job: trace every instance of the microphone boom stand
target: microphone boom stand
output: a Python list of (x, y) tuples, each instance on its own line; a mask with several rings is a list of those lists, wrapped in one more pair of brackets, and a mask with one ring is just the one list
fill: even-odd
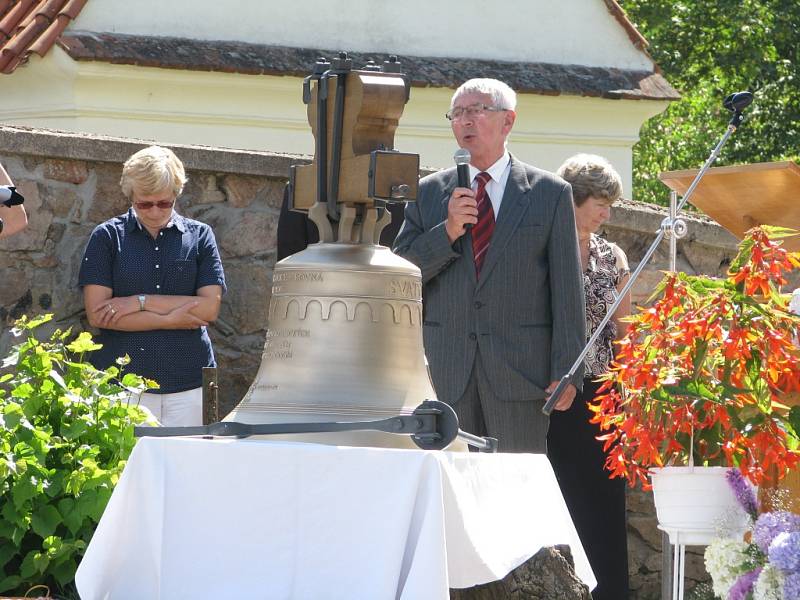
[(724, 103), (725, 108), (734, 112), (726, 130), (677, 206), (671, 200), (670, 215), (663, 220), (654, 240), (629, 279), (569, 370), (560, 380), (558, 385), (544, 405), (541, 411), (546, 415), (550, 415), (564, 390), (583, 362), (592, 345), (596, 342), (607, 324), (626, 295), (655, 252), (658, 246), (667, 234), (671, 237), (670, 252), (670, 265), (674, 271), (676, 247), (674, 239), (685, 237), (687, 230), (686, 222), (676, 217), (690, 197), (706, 172), (716, 160), (723, 146), (740, 125), (743, 119), (742, 111), (752, 100), (752, 95), (748, 92), (741, 92), (727, 97)]

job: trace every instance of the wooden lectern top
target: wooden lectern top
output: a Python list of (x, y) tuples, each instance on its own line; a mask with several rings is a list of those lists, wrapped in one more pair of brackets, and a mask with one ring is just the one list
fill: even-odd
[[(741, 240), (748, 229), (758, 225), (775, 225), (800, 230), (800, 166), (789, 161), (710, 168), (704, 176), (689, 201)], [(659, 175), (661, 181), (680, 195), (685, 194), (700, 169), (663, 172)], [(784, 239), (784, 247), (789, 250), (800, 251), (800, 236)]]

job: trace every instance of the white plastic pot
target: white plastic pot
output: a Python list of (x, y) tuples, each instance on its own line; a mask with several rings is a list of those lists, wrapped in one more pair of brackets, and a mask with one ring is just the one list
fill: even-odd
[(729, 534), (743, 533), (748, 526), (748, 516), (738, 503), (725, 477), (728, 467), (665, 467), (651, 469), (651, 478), (659, 530), (667, 531), (671, 544), (694, 545), (707, 545), (722, 532)]

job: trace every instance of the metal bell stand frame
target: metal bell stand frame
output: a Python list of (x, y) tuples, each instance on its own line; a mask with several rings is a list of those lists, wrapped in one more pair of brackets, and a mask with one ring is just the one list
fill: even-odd
[[(749, 92), (733, 93), (724, 99), (723, 106), (733, 114), (726, 130), (680, 201), (677, 201), (677, 192), (671, 191), (669, 216), (663, 220), (655, 238), (629, 279), (569, 370), (562, 378), (542, 409), (545, 415), (550, 415), (566, 386), (572, 379), (582, 364), (591, 347), (597, 340), (620, 304), (652, 257), (661, 242), (666, 236), (669, 240), (669, 259), (670, 271), (675, 272), (676, 266), (677, 240), (684, 237), (688, 230), (686, 222), (678, 216), (706, 172), (716, 160), (723, 146), (743, 121), (742, 111), (753, 101), (753, 95)], [(672, 562), (670, 559), (670, 541), (667, 532), (662, 532), (662, 600), (684, 600), (685, 559), (686, 544), (681, 543), (679, 535), (676, 531)]]

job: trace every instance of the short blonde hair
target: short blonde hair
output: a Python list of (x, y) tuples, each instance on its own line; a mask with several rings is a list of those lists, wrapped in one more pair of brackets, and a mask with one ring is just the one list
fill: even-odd
[(621, 177), (608, 160), (601, 156), (590, 154), (578, 154), (569, 158), (559, 167), (557, 174), (571, 184), (574, 202), (578, 207), (589, 197), (607, 200), (612, 203), (619, 199), (623, 193), (623, 187)]
[(120, 184), (124, 195), (130, 200), (135, 192), (142, 195), (152, 195), (168, 191), (172, 192), (176, 198), (182, 191), (187, 180), (184, 167), (180, 160), (170, 149), (155, 145), (142, 149), (135, 153), (124, 162)]

